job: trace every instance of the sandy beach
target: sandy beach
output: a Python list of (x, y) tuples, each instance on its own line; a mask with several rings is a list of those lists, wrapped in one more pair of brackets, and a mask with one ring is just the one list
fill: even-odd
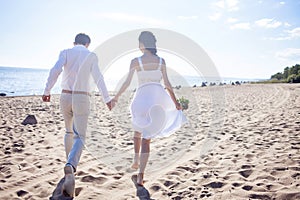
[[(258, 199), (293, 200), (300, 199), (300, 84), (244, 84), (239, 86), (230, 85), (192, 88), (175, 90), (177, 97), (184, 96), (190, 100), (189, 109), (184, 111), (189, 120), (187, 124), (174, 134), (167, 138), (153, 140), (151, 144), (151, 153), (145, 176), (145, 188), (149, 191), (151, 198), (156, 200), (205, 199), (235, 200)], [(63, 168), (66, 160), (63, 143), (64, 129), (64, 121), (59, 109), (59, 95), (52, 95), (50, 103), (43, 103), (40, 96), (10, 97), (1, 97), (0, 128), (0, 200), (21, 199), (53, 199), (63, 177)], [(131, 127), (128, 107), (133, 94), (129, 91), (119, 102), (112, 112), (108, 111), (100, 96), (94, 94), (92, 104), (92, 112), (90, 117), (86, 147), (81, 158), (76, 175), (76, 195), (74, 199), (82, 200), (91, 199), (103, 200), (110, 199), (118, 200), (139, 199), (137, 193), (142, 192), (134, 186), (131, 178), (136, 172), (129, 169), (133, 155), (133, 135)], [(27, 115), (35, 115), (38, 124), (32, 125), (21, 125)]]

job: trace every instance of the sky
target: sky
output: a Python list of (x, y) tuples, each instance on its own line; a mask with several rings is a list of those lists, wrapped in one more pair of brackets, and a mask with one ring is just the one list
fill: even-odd
[[(112, 0), (108, 1), (100, 0), (43, 0), (39, 1), (33, 0), (2, 0), (0, 4), (0, 66), (50, 69), (55, 63), (61, 50), (72, 47), (75, 35), (80, 32), (87, 33), (92, 39), (89, 49), (93, 50), (107, 40), (119, 34), (136, 29), (151, 28), (167, 29), (184, 35), (192, 40), (202, 47), (214, 63), (221, 77), (253, 78), (261, 78), (268, 79), (272, 75), (278, 72), (282, 72), (285, 67), (300, 64), (300, 0), (284, 0), (280, 1), (274, 0), (154, 0), (150, 1), (132, 0), (123, 1)], [(129, 63), (123, 63), (125, 68), (129, 69)]]

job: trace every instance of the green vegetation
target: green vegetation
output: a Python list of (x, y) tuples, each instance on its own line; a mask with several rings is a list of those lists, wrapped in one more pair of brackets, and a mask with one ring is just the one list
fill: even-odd
[(295, 65), (291, 67), (286, 67), (283, 72), (279, 72), (271, 76), (271, 79), (267, 82), (274, 83), (300, 83), (300, 65), (298, 64)]
[(177, 99), (177, 100), (181, 105), (183, 109), (183, 110), (187, 110), (188, 108), (189, 102), (190, 101), (182, 96), (181, 98)]

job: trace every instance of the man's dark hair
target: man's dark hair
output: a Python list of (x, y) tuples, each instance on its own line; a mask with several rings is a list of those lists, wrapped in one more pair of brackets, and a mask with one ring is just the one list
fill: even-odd
[(90, 37), (87, 35), (83, 33), (80, 33), (76, 35), (75, 40), (75, 44), (79, 44), (84, 45), (89, 44), (91, 41)]

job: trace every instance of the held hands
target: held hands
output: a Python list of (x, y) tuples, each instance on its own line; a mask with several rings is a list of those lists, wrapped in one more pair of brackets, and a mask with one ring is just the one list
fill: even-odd
[(115, 106), (118, 100), (118, 98), (116, 95), (111, 101), (107, 103), (107, 105), (110, 111), (111, 110), (115, 107)]
[(113, 99), (109, 102), (105, 104), (108, 106), (108, 107), (110, 111), (115, 107), (117, 101), (114, 99)]
[(43, 101), (46, 102), (50, 102), (50, 95), (43, 95), (42, 98)]

